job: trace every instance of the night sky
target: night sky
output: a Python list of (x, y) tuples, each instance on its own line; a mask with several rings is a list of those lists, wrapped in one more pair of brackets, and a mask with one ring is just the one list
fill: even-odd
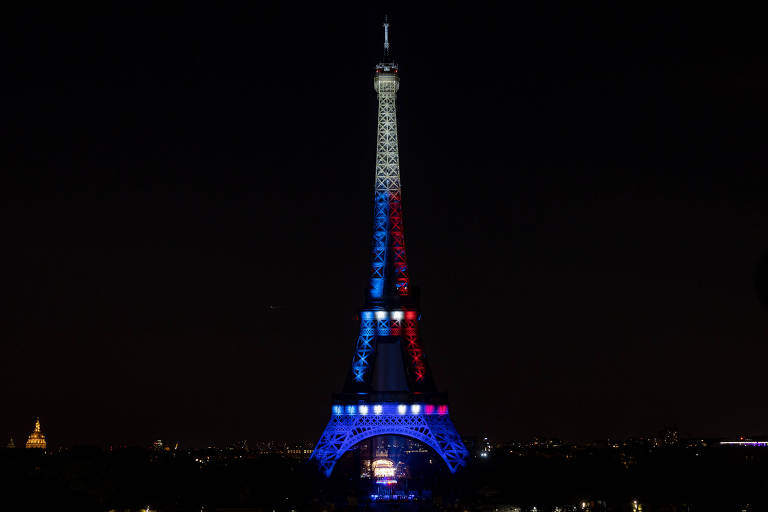
[[(192, 446), (246, 439), (317, 439), (329, 417), (331, 392), (339, 391), (350, 364), (367, 275), (371, 231), (376, 112), (372, 67), (380, 60), (383, 10), (304, 9), (287, 2), (284, 7), (16, 11), (2, 18), (3, 122), (0, 374), (0, 442), (28, 435), (38, 415), (52, 445), (148, 443), (159, 437)], [(500, 13), (466, 3), (468, 10), (392, 8), (392, 47), (402, 75), (398, 111), (406, 238), (411, 278), (422, 290), (424, 344), (439, 387), (450, 394), (452, 416), (461, 434), (483, 434), (497, 440), (551, 436), (579, 440), (652, 434), (667, 425), (701, 437), (767, 433), (765, 362), (768, 358), (768, 216), (765, 132), (768, 75), (761, 17), (699, 11), (544, 10), (525, 6)]]

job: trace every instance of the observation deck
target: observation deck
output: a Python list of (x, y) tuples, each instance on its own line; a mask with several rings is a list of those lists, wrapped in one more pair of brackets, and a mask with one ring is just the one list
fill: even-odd
[[(399, 88), (399, 83), (398, 66), (394, 63), (380, 63), (375, 67), (374, 83), (374, 87), (377, 92), (387, 91), (388, 92), (397, 92)], [(394, 91), (391, 90), (391, 86), (381, 87), (385, 84), (394, 84)]]

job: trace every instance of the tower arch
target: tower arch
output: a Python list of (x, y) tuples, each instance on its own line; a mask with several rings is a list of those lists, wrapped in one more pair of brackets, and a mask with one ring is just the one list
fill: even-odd
[(443, 415), (405, 414), (334, 414), (311, 457), (316, 460), (325, 476), (330, 476), (337, 462), (344, 454), (360, 443), (370, 438), (383, 435), (396, 435), (410, 438), (421, 442), (433, 450), (444, 462), (449, 471), (453, 473), (466, 464), (467, 450), (447, 414)]

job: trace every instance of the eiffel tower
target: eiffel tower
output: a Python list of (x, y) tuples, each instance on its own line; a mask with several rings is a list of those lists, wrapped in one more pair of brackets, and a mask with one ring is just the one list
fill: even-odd
[(431, 448), (442, 458), (450, 471), (455, 472), (467, 463), (468, 452), (450, 419), (446, 395), (437, 391), (419, 339), (419, 300), (410, 288), (404, 239), (396, 114), (396, 96), (400, 80), (397, 67), (391, 55), (389, 40), (389, 23), (384, 19), (384, 58), (375, 68), (374, 87), (378, 95), (378, 122), (375, 176), (374, 221), (370, 280), (365, 303), (359, 315), (360, 329), (350, 370), (342, 393), (333, 394), (330, 420), (311, 456), (326, 476), (330, 476), (338, 459), (346, 452), (368, 438), (384, 435), (398, 435), (418, 440)]

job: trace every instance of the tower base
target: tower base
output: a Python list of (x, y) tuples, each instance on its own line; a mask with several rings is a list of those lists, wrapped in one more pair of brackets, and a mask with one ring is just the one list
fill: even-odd
[(466, 465), (469, 454), (447, 413), (447, 406), (438, 412), (426, 413), (420, 407), (390, 404), (364, 405), (343, 407), (339, 405), (334, 406), (334, 412), (317, 445), (310, 459), (315, 460), (324, 474), (330, 476), (338, 459), (357, 444), (371, 437), (383, 435), (398, 435), (418, 440), (431, 448), (443, 459), (451, 473)]

